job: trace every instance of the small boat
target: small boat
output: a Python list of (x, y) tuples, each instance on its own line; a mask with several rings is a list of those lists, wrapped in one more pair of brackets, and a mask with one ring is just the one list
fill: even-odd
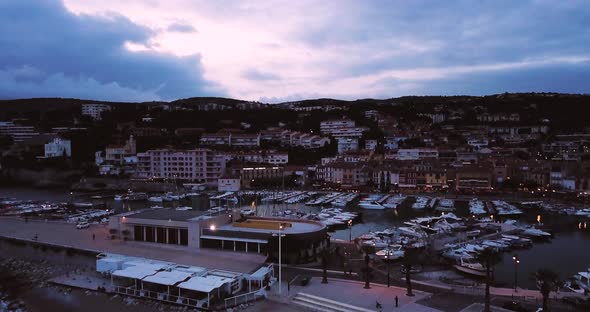
[(549, 233), (536, 228), (526, 228), (522, 233), (523, 235), (536, 238), (547, 238), (551, 237), (551, 234)]
[(122, 201), (124, 196), (125, 195), (115, 195), (114, 198), (115, 201)]
[(382, 210), (386, 208), (382, 205), (375, 201), (362, 201), (360, 202), (359, 203), (359, 207), (365, 209)]
[(256, 213), (257, 212), (253, 209), (247, 208), (249, 209), (243, 209), (241, 210), (241, 214), (245, 216), (254, 216)]
[(457, 264), (454, 265), (454, 268), (461, 272), (472, 275), (479, 276), (486, 276), (486, 268), (480, 263), (476, 261), (472, 258), (461, 258), (457, 260)]
[(180, 211), (188, 211), (193, 209), (192, 207), (186, 206), (183, 206), (175, 208), (175, 210)]
[(401, 245), (392, 245), (378, 251), (375, 253), (376, 257), (385, 261), (394, 261), (399, 259), (403, 257), (405, 253)]
[(148, 201), (153, 202), (162, 202), (163, 200), (161, 196), (151, 196), (153, 197), (149, 197), (148, 200)]

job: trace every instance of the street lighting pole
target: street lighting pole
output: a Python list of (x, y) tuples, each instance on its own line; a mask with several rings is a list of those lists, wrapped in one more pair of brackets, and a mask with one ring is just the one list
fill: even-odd
[(385, 256), (385, 259), (387, 267), (387, 286), (389, 289), (390, 285), (390, 258), (391, 254), (389, 250), (388, 250)]
[(281, 231), (283, 228), (283, 223), (279, 224), (278, 238), (279, 250), (279, 294), (280, 295), (282, 294), (281, 289), (282, 291), (282, 283), (281, 285), (282, 279), (282, 261), (281, 257), (282, 253), (281, 242), (281, 235), (282, 237)]
[(520, 262), (520, 259), (516, 255), (512, 257), (514, 264), (514, 291), (517, 292), (517, 283), (518, 279), (517, 278), (518, 270), (518, 266)]
[(347, 223), (349, 228), (349, 241), (352, 242), (352, 224), (353, 222), (351, 218)]

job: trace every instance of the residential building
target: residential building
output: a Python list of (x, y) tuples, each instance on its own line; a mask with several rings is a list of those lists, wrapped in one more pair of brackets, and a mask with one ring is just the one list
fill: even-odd
[(355, 151), (359, 149), (359, 143), (357, 138), (339, 138), (337, 139), (338, 145), (338, 153), (341, 154), (348, 151)]
[(0, 136), (4, 136), (11, 137), (14, 143), (16, 143), (25, 141), (40, 135), (35, 129), (35, 127), (31, 126), (26, 126), (18, 124), (13, 121), (5, 121), (0, 123)]
[(240, 190), (241, 186), (241, 181), (239, 177), (238, 177), (225, 176), (218, 179), (218, 191), (221, 192), (236, 192)]
[(341, 119), (339, 120), (329, 120), (320, 122), (320, 130), (322, 134), (332, 134), (334, 131), (345, 128), (354, 128), (356, 123), (352, 120), (346, 119)]
[(71, 141), (66, 139), (59, 138), (55, 138), (44, 146), (45, 149), (44, 158), (63, 157), (67, 157), (67, 158), (71, 157)]
[(397, 160), (411, 160), (432, 159), (438, 159), (438, 150), (430, 148), (416, 148), (414, 149), (399, 149), (397, 152)]
[(82, 104), (81, 111), (81, 115), (86, 115), (91, 117), (95, 120), (101, 120), (102, 118), (101, 114), (105, 111), (109, 111), (111, 110), (111, 106), (110, 105), (102, 104)]
[(240, 165), (233, 166), (229, 169), (231, 170), (231, 175), (236, 177), (240, 177), (242, 186), (249, 187), (257, 181), (273, 179), (282, 178), (284, 170), (283, 167), (266, 164), (242, 164)]
[(109, 164), (114, 165), (121, 165), (125, 164), (125, 156), (135, 156), (136, 152), (136, 142), (133, 136), (131, 135), (124, 145), (118, 144), (109, 145), (105, 150), (105, 156), (104, 160)]
[(378, 144), (378, 140), (366, 140), (365, 143), (365, 149), (368, 150), (374, 151), (376, 148)]
[(177, 179), (175, 180), (203, 183), (210, 185), (217, 185), (218, 179), (224, 174), (225, 168), (225, 160), (223, 156), (217, 154), (210, 149), (202, 149), (184, 150), (162, 149), (145, 151), (145, 153), (137, 153), (138, 163), (136, 176), (145, 179), (156, 178)]
[(470, 191), (474, 192), (481, 191), (490, 191), (492, 188), (492, 175), (489, 169), (481, 168), (476, 168), (468, 167), (466, 168), (461, 168), (456, 172), (455, 179), (455, 187), (456, 191)]

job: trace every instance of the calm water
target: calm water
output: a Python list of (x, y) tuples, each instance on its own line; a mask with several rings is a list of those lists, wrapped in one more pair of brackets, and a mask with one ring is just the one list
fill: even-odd
[[(590, 267), (590, 221), (585, 230), (583, 224), (579, 230), (577, 221), (573, 218), (569, 217), (540, 214), (541, 222), (554, 230), (554, 236), (549, 242), (535, 242), (532, 248), (518, 250), (503, 254), (503, 260), (496, 267), (495, 274), (497, 283), (512, 288), (514, 281), (514, 264), (511, 257), (516, 254), (520, 259), (520, 264), (518, 268), (518, 283), (520, 287), (535, 289), (535, 283), (531, 277), (534, 271), (540, 268), (549, 268), (559, 273), (562, 279), (570, 278), (576, 272), (585, 270)], [(68, 200), (102, 203), (107, 207), (120, 212), (143, 208), (156, 205), (168, 207), (185, 206), (191, 206), (195, 209), (206, 210), (211, 207), (207, 196), (202, 196), (186, 199), (179, 203), (120, 202), (109, 199), (91, 199), (84, 196), (72, 195), (66, 190), (47, 190), (16, 188), (0, 188), (0, 197), (11, 197), (22, 199), (63, 201)], [(412, 218), (428, 215), (440, 215), (440, 212), (432, 212), (418, 211), (405, 206), (394, 210), (366, 210), (353, 207), (346, 210), (362, 212), (362, 219), (354, 224), (351, 230), (346, 228), (331, 233), (333, 238), (348, 240), (351, 231), (354, 238), (370, 231), (376, 231), (399, 225)], [(302, 203), (290, 205), (284, 204), (270, 204), (257, 202), (257, 208), (259, 215), (270, 216), (272, 212), (287, 209), (298, 209), (304, 212), (318, 212), (321, 208), (306, 206)], [(538, 213), (527, 211), (519, 220), (531, 224), (536, 224), (539, 217)], [(463, 217), (468, 214), (467, 203), (456, 201), (456, 214)], [(228, 203), (222, 201), (214, 204), (234, 206), (250, 207), (250, 202)]]

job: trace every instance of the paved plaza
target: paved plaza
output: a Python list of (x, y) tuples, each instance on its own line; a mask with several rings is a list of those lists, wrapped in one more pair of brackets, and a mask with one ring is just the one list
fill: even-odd
[(32, 240), (37, 234), (37, 241), (44, 243), (99, 253), (104, 252), (115, 253), (172, 262), (182, 264), (203, 267), (210, 269), (216, 269), (247, 273), (254, 271), (265, 262), (266, 256), (252, 253), (245, 253), (207, 249), (194, 249), (184, 246), (177, 246), (149, 243), (115, 240), (108, 239), (108, 230), (106, 226), (100, 225), (92, 225), (86, 229), (76, 229), (75, 224), (52, 221), (29, 221), (25, 223), (23, 219), (11, 217), (0, 217), (0, 236), (24, 240)]
[[(411, 297), (406, 296), (406, 289), (398, 287), (388, 287), (384, 285), (371, 283), (371, 289), (364, 289), (364, 283), (355, 281), (328, 278), (328, 284), (321, 284), (321, 277), (313, 277), (307, 286), (302, 286), (298, 280), (293, 283), (288, 291), (287, 282), (283, 282), (282, 292), (284, 296), (278, 296), (278, 285), (274, 285), (271, 291), (271, 299), (287, 302), (293, 298), (300, 292), (351, 305), (375, 311), (377, 300), (382, 306), (382, 311), (407, 311), (436, 312), (441, 311), (416, 303), (416, 301), (429, 297), (429, 293), (414, 290), (415, 296)], [(398, 308), (395, 307), (395, 297), (398, 296)], [(297, 305), (291, 304), (292, 308)]]

